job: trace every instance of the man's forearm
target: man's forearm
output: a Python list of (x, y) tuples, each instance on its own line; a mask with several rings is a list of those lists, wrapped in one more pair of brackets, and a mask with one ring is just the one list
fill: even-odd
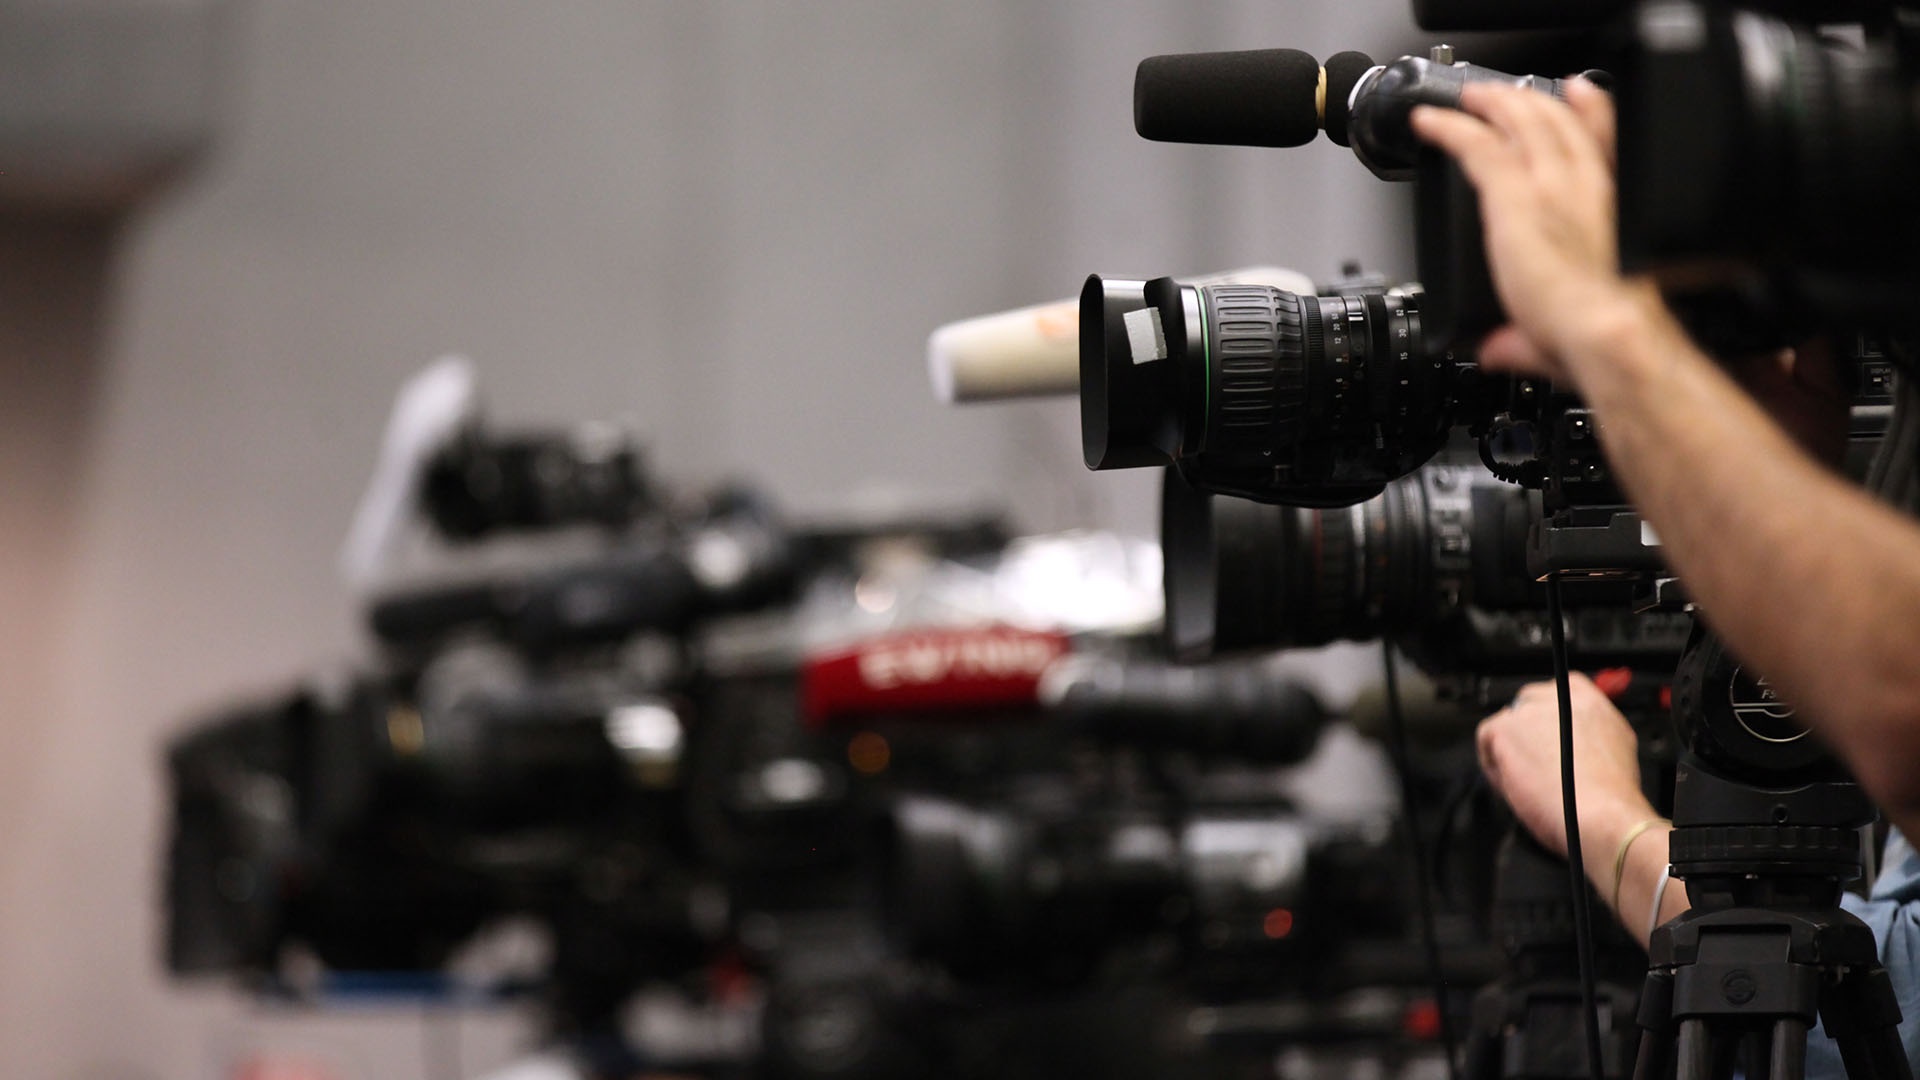
[(1920, 826), (1920, 777), (1906, 765), (1920, 756), (1920, 525), (1893, 512), (1804, 454), (1727, 374), (1696, 348), (1657, 301), (1642, 299), (1642, 309), (1618, 321), (1618, 330), (1578, 367), (1582, 392), (1598, 417), (1603, 445), (1623, 487), (1661, 537), (1666, 557), (1732, 650), (1795, 702), (1898, 821), (1903, 810)]

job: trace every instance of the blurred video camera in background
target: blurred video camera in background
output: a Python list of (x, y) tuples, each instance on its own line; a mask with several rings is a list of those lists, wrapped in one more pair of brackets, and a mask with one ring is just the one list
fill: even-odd
[[(404, 389), (342, 565), (365, 598), (375, 657), (362, 667), (202, 719), (170, 747), (174, 816), (168, 879), (168, 965), (177, 975), (233, 975), (254, 992), (312, 1002), (387, 996), (538, 1001), (552, 1036), (608, 1062), (835, 1076), (950, 1068), (950, 1076), (1018, 1073), (1021, 1040), (1143, 1040), (1131, 1065), (1198, 1066), (1201, 1045), (1265, 1054), (1334, 1026), (1419, 1050), (1405, 1019), (1425, 996), (1406, 957), (1406, 906), (1391, 858), (1394, 807), (1375, 757), (1357, 753), (1378, 791), (1343, 815), (1303, 809), (1296, 773), (1334, 720), (1311, 690), (1261, 660), (1179, 669), (1163, 660), (1158, 549), (1099, 532), (1016, 538), (990, 513), (928, 514), (795, 524), (745, 488), (686, 495), (650, 476), (632, 439), (613, 428), (501, 433), (482, 421), (469, 369), (443, 361)], [(633, 1004), (664, 985), (708, 1025), (699, 1038), (659, 1039)], [(1279, 1013), (1218, 1011), (1258, 1000), (1303, 1002)], [(1005, 1051), (952, 1060), (993, 1031)], [(1180, 1017), (1207, 1010), (1203, 1040)]]

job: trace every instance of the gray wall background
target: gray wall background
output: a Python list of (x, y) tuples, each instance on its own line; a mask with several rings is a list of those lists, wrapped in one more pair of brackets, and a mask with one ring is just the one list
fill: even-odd
[[(270, 1016), (218, 988), (178, 989), (160, 974), (157, 891), (163, 825), (159, 746), (196, 709), (356, 654), (359, 632), (333, 560), (397, 384), (435, 354), (473, 355), (496, 418), (512, 422), (631, 416), (669, 478), (754, 477), (799, 511), (829, 510), (867, 492), (1004, 500), (1033, 529), (1091, 523), (1150, 532), (1151, 476), (1084, 473), (1071, 401), (944, 410), (926, 389), (923, 336), (945, 320), (1073, 293), (1087, 271), (1150, 276), (1272, 261), (1325, 278), (1348, 256), (1403, 275), (1412, 269), (1403, 199), (1328, 142), (1289, 152), (1155, 146), (1131, 134), (1133, 65), (1151, 52), (1290, 44), (1324, 56), (1347, 47), (1387, 53), (1412, 37), (1404, 0), (817, 0), (813, 2), (257, 0), (232, 20), (221, 137), (198, 173), (114, 231), (22, 220), (0, 226), (0, 431), (6, 431), (0, 582), (8, 589), (0, 726), (0, 1051), (7, 1076), (33, 1078), (211, 1077), (252, 1044), (319, 1046), (358, 1078), (419, 1076), (422, 1021), (411, 1015)], [(520, 1033), (510, 1020), (458, 1020), (470, 1069), (501, 1060)]]

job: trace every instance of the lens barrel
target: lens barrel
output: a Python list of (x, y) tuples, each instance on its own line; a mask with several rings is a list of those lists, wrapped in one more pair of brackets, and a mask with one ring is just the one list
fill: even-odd
[(1082, 293), (1081, 396), (1084, 457), (1095, 470), (1176, 464), (1193, 484), (1207, 490), (1272, 502), (1316, 506), (1350, 505), (1379, 493), (1386, 483), (1413, 470), (1439, 449), (1452, 422), (1456, 367), (1445, 358), (1425, 355), (1416, 298), (1378, 291), (1343, 296), (1306, 296), (1258, 285), (1186, 285), (1169, 278), (1143, 282), (1091, 277)]
[(1207, 494), (1170, 469), (1163, 484), (1161, 528), (1167, 637), (1174, 655), (1186, 661), (1248, 649), (1316, 645), (1420, 629), (1449, 610), (1473, 601), (1501, 606), (1526, 602), (1526, 584), (1516, 561), (1525, 555), (1526, 494), (1468, 466), (1435, 464), (1388, 485), (1379, 496), (1356, 505), (1334, 508), (1276, 506)]

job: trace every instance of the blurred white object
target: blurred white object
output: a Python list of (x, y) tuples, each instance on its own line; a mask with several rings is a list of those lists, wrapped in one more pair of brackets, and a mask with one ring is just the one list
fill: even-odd
[(907, 557), (875, 560), (849, 591), (843, 582), (824, 582), (811, 591), (804, 604), (803, 635), (808, 647), (817, 649), (894, 631), (1004, 625), (1026, 630), (1077, 633), (1127, 634), (1148, 631), (1159, 623), (1163, 610), (1160, 548), (1153, 542), (1100, 531), (1074, 531), (1014, 539), (1004, 550), (986, 561), (915, 560)]
[(962, 559), (942, 559), (907, 538), (870, 545), (849, 574), (829, 573), (809, 583), (795, 612), (751, 613), (714, 621), (701, 637), (700, 656), (710, 670), (733, 672), (790, 666), (810, 656), (889, 634), (999, 627), (1038, 632), (1124, 636), (1152, 631), (1162, 618), (1161, 553), (1157, 542), (1100, 531), (1078, 531), (1017, 538), (1000, 551)]
[[(1025, 397), (1075, 394), (1078, 389), (1079, 301), (1076, 297), (950, 323), (935, 330), (928, 339), (927, 360), (934, 391), (939, 400), (948, 404)], [(1312, 294), (1316, 288), (1308, 277), (1291, 269), (1261, 266), (1181, 280), (1198, 285), (1229, 284), (1263, 284), (1295, 293)]]
[(1157, 543), (1106, 532), (1086, 531), (1020, 538), (1011, 544), (992, 573), (993, 607), (1004, 621), (1030, 629), (1056, 629), (1068, 632), (1140, 632), (1159, 624), (1163, 613), (1161, 549)]
[(519, 1060), (484, 1075), (480, 1080), (588, 1080), (589, 1074), (579, 1063), (566, 1054), (555, 1052), (548, 1052)]
[(428, 462), (466, 426), (477, 419), (479, 407), (477, 379), (472, 363), (462, 356), (442, 356), (406, 383), (397, 395), (373, 474), (357, 508), (340, 560), (341, 574), (350, 588), (364, 592), (377, 583), (412, 514)]

